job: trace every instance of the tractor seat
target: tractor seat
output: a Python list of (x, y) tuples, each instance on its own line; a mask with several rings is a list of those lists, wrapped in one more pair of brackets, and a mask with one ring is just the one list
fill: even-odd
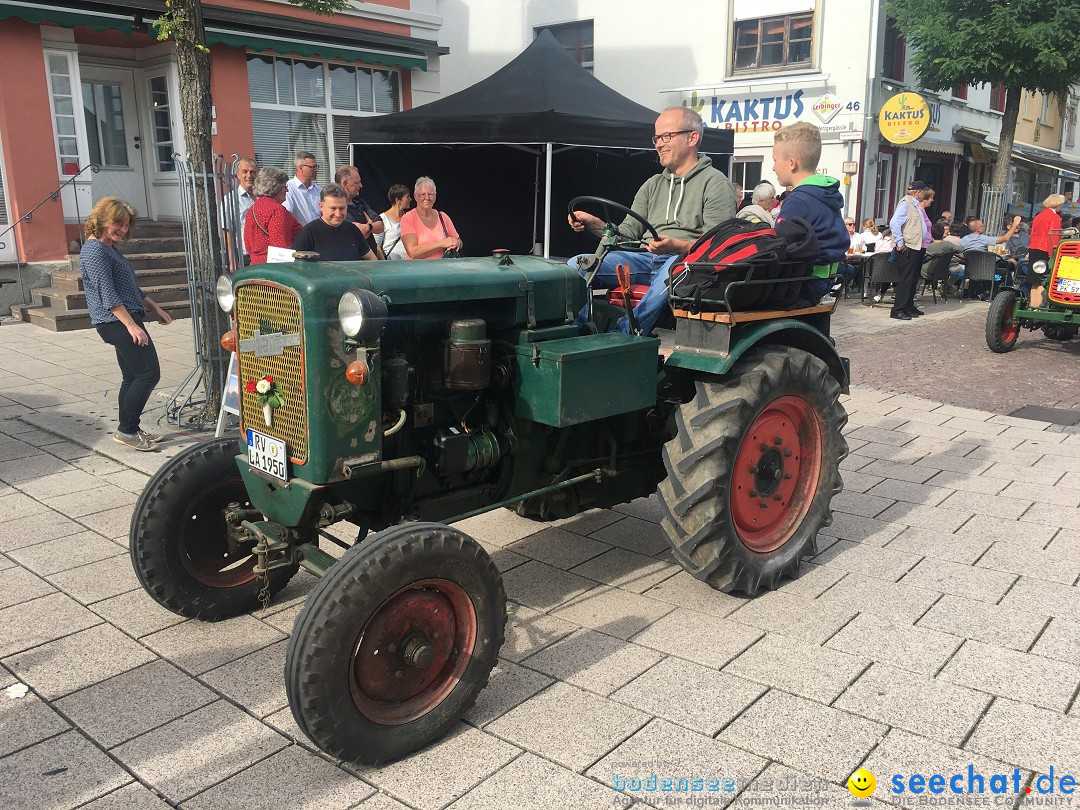
[[(645, 284), (630, 285), (630, 299), (633, 306), (637, 305), (649, 289), (651, 285)], [(615, 306), (625, 307), (625, 303), (623, 293), (619, 287), (611, 290), (609, 298), (609, 303)]]

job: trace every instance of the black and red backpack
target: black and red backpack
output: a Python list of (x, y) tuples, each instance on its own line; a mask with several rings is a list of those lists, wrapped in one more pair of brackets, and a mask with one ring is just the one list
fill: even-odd
[[(736, 218), (722, 222), (702, 235), (694, 244), (685, 258), (672, 268), (671, 297), (677, 308), (685, 308), (693, 312), (725, 310), (725, 294), (733, 310), (790, 308), (797, 301), (801, 282), (787, 282), (783, 280), (810, 274), (806, 256), (816, 256), (817, 243), (810, 225), (797, 218), (785, 226), (800, 233), (781, 235), (769, 224)], [(741, 286), (728, 290), (730, 283), (749, 279), (771, 283)], [(803, 244), (807, 240), (813, 244)]]

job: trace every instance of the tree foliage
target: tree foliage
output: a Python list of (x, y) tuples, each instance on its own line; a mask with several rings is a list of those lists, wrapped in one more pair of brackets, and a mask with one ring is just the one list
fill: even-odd
[(1080, 0), (889, 0), (885, 9), (914, 51), (909, 60), (923, 88), (936, 92), (964, 85), (998, 84), (1006, 87), (1006, 100), (992, 184), (996, 189), (1005, 187), (1021, 95), (1027, 90), (1063, 97), (1080, 75)]
[(886, 9), (908, 42), (917, 49), (910, 60), (925, 89), (940, 91), (959, 85), (993, 83), (1051, 94), (1064, 94), (1080, 72), (1080, 0), (896, 0), (889, 0)]

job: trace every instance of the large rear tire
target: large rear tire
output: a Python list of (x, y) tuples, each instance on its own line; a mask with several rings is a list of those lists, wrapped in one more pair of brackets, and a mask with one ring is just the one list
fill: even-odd
[(497, 660), (504, 635), (506, 597), (499, 572), (486, 552), (473, 538), (442, 524), (414, 523), (390, 528), (351, 548), (317, 585), (297, 619), (286, 651), (286, 690), (294, 718), (301, 729), (321, 750), (340, 759), (374, 765), (395, 760), (443, 736), (475, 702)]
[[(253, 542), (230, 548), (224, 510), (232, 502), (251, 508), (244, 485), (236, 464), (237, 439), (222, 437), (196, 444), (175, 455), (150, 479), (135, 506), (130, 529), (130, 553), (134, 570), (147, 593), (166, 609), (185, 617), (215, 621), (259, 608), (259, 587), (254, 570)], [(296, 565), (270, 571), (270, 594), (280, 591), (297, 570)]]
[(995, 353), (1006, 353), (1014, 349), (1019, 336), (1020, 326), (1013, 318), (1018, 296), (1015, 291), (1006, 289), (998, 293), (992, 301), (988, 310), (985, 328), (985, 335), (988, 348)]
[(665, 513), (662, 523), (677, 559), (689, 573), (724, 592), (740, 591), (752, 596), (776, 587), (781, 577), (796, 577), (801, 559), (815, 552), (818, 531), (832, 522), (830, 499), (843, 488), (838, 465), (848, 452), (841, 431), (848, 418), (839, 401), (840, 388), (823, 361), (804, 351), (783, 347), (759, 347), (746, 354), (721, 381), (696, 381), (696, 396), (676, 413), (678, 435), (663, 447), (667, 476), (659, 487), (659, 498)]

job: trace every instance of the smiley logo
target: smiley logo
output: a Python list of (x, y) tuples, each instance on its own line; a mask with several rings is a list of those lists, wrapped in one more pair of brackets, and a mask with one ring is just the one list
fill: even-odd
[(876, 788), (876, 780), (873, 774), (868, 770), (864, 768), (860, 768), (851, 774), (847, 783), (848, 788), (852, 795), (858, 798), (866, 798), (873, 794)]

